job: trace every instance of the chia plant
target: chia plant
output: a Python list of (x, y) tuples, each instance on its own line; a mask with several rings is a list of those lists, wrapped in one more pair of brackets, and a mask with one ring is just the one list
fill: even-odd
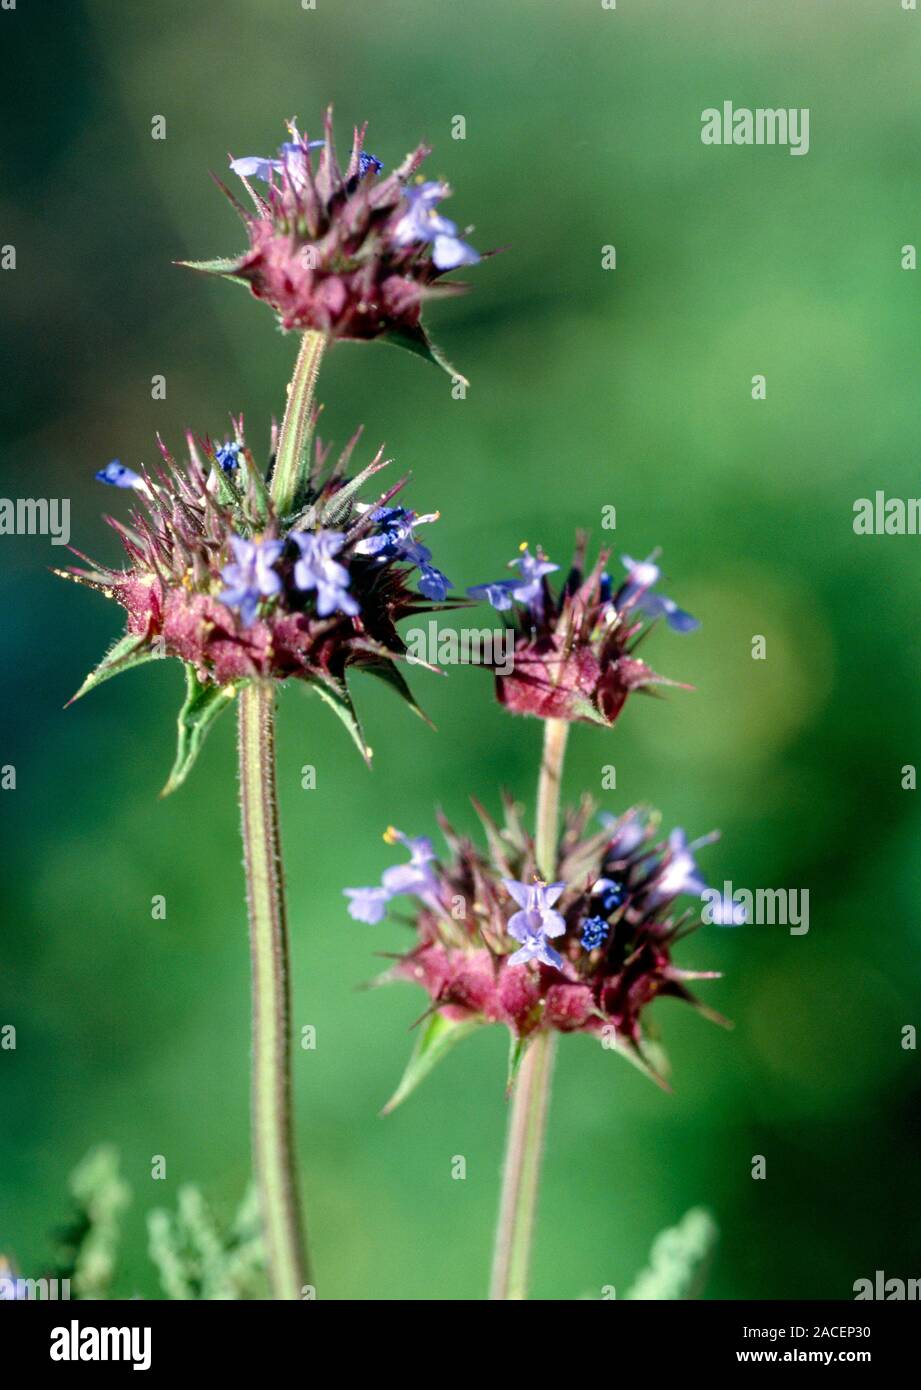
[[(489, 1297), (496, 1300), (526, 1299), (556, 1038), (561, 1034), (587, 1033), (626, 1057), (666, 1090), (667, 1063), (650, 1016), (650, 1005), (662, 996), (681, 1000), (719, 1024), (727, 1021), (692, 994), (689, 983), (719, 978), (717, 972), (683, 969), (674, 958), (675, 947), (700, 923), (700, 914), (679, 900), (698, 899), (706, 887), (694, 856), (714, 835), (689, 843), (680, 827), (662, 836), (659, 813), (638, 806), (593, 828), (595, 805), (586, 797), (560, 821), (561, 782), (570, 725), (584, 722), (613, 727), (632, 692), (675, 682), (656, 675), (635, 652), (659, 618), (677, 633), (693, 632), (699, 622), (656, 589), (661, 573), (655, 555), (640, 563), (624, 555), (625, 578), (616, 585), (607, 570), (608, 551), (585, 570), (586, 537), (580, 535), (571, 566), (555, 592), (549, 578), (560, 570), (540, 549), (521, 548), (514, 577), (471, 586), (467, 594), (510, 616), (514, 638), (512, 670), (495, 673), (497, 698), (508, 711), (538, 718), (544, 727), (534, 835), (527, 830), (519, 806), (507, 796), (501, 825), (475, 800), (485, 845), (458, 834), (443, 815), (438, 820), (448, 853), (439, 857), (431, 839), (389, 828), (384, 838), (409, 850), (410, 862), (386, 870), (379, 885), (345, 889), (352, 918), (372, 925), (383, 920), (393, 899), (409, 899), (412, 943), (376, 983), (403, 980), (421, 986), (429, 998), (411, 1060), (384, 1113), (403, 1101), (457, 1042), (482, 1025), (503, 1024), (511, 1037), (506, 1092), (512, 1098)], [(714, 919), (726, 924), (741, 923), (740, 903), (725, 902)]]
[[(100, 482), (132, 494), (135, 506), (126, 520), (109, 518), (125, 545), (126, 563), (120, 570), (98, 565), (77, 551), (81, 565), (57, 572), (117, 602), (126, 614), (126, 631), (78, 690), (75, 700), (111, 677), (158, 657), (176, 658), (184, 667), (187, 693), (179, 717), (178, 751), (163, 793), (183, 784), (214, 721), (234, 702), (238, 710), (241, 820), (251, 945), (253, 1016), (252, 1135), (267, 1272), (274, 1297), (299, 1300), (311, 1286), (291, 1106), (289, 948), (274, 753), (276, 691), (281, 682), (297, 682), (322, 697), (345, 723), (364, 758), (371, 759), (347, 681), (354, 667), (378, 676), (419, 712), (399, 665), (406, 655), (398, 622), (452, 603), (449, 582), (416, 532), (438, 513), (418, 514), (396, 499), (407, 479), (370, 495), (371, 482), (386, 463), (381, 452), (356, 473), (351, 463), (357, 435), (337, 460), (316, 437), (315, 383), (325, 349), (337, 339), (389, 340), (447, 368), (422, 323), (425, 302), (463, 289), (441, 277), (481, 258), (437, 208), (451, 191), (445, 183), (413, 181), (428, 149), (420, 145), (391, 173), (363, 149), (364, 127), (356, 131), (345, 171), (335, 159), (331, 111), (326, 112), (321, 140), (310, 140), (289, 122), (290, 138), (273, 158), (231, 160), (231, 167), (251, 196), (254, 212), (245, 212), (221, 183), (244, 220), (250, 248), (235, 259), (194, 264), (197, 269), (249, 284), (255, 297), (272, 306), (283, 330), (298, 332), (300, 344), (280, 427), (273, 427), (267, 458), (258, 464), (245, 438), (242, 418), (232, 418), (232, 435), (216, 441), (187, 434), (187, 458), (181, 466), (160, 441), (161, 464), (148, 472), (114, 460), (96, 473)], [(256, 193), (250, 179), (263, 180), (265, 193)]]
[[(666, 1088), (666, 1065), (649, 1012), (656, 998), (673, 997), (724, 1023), (689, 987), (717, 976), (678, 965), (675, 950), (700, 920), (688, 904), (706, 888), (694, 855), (712, 836), (690, 843), (680, 828), (663, 835), (659, 813), (637, 806), (596, 826), (588, 797), (561, 816), (561, 782), (571, 724), (615, 725), (631, 693), (680, 684), (656, 673), (636, 652), (659, 619), (676, 633), (692, 633), (698, 621), (659, 591), (658, 560), (622, 557), (626, 577), (615, 583), (605, 550), (588, 566), (583, 534), (565, 576), (540, 548), (521, 547), (511, 577), (471, 586), (461, 600), (416, 532), (438, 514), (412, 511), (402, 499), (405, 477), (373, 494), (384, 451), (354, 471), (358, 433), (337, 458), (316, 437), (315, 383), (325, 348), (339, 339), (394, 342), (452, 372), (421, 321), (425, 303), (465, 288), (442, 277), (483, 258), (439, 207), (452, 190), (417, 173), (429, 150), (420, 144), (392, 173), (364, 149), (365, 127), (356, 128), (344, 170), (337, 161), (329, 110), (319, 139), (310, 139), (292, 122), (277, 155), (230, 160), (252, 203), (249, 210), (218, 180), (241, 217), (249, 244), (238, 256), (182, 264), (243, 284), (301, 339), (281, 425), (273, 428), (266, 459), (257, 462), (239, 416), (224, 440), (188, 436), (181, 466), (161, 441), (158, 468), (134, 470), (115, 459), (96, 474), (100, 482), (131, 493), (136, 504), (126, 520), (110, 518), (128, 557), (122, 569), (83, 562), (59, 573), (115, 601), (126, 613), (126, 631), (77, 692), (75, 700), (112, 676), (160, 656), (180, 660), (187, 678), (177, 753), (164, 793), (183, 784), (216, 717), (235, 702), (238, 707), (240, 790), (253, 986), (252, 1131), (262, 1242), (273, 1296), (295, 1300), (311, 1287), (291, 1110), (289, 952), (274, 751), (276, 687), (289, 680), (317, 693), (342, 718), (364, 758), (371, 758), (347, 682), (354, 667), (378, 676), (419, 712), (399, 665), (408, 657), (399, 621), (463, 602), (487, 601), (510, 622), (512, 666), (495, 669), (496, 697), (508, 712), (541, 720), (543, 737), (533, 835), (508, 796), (501, 824), (475, 802), (484, 835), (479, 845), (438, 818), (447, 853), (437, 854), (432, 839), (389, 828), (385, 838), (408, 851), (409, 861), (387, 869), (378, 885), (345, 889), (353, 920), (381, 923), (395, 898), (409, 902), (412, 939), (381, 978), (420, 985), (428, 999), (415, 1050), (386, 1111), (406, 1098), (455, 1042), (482, 1025), (501, 1024), (511, 1037), (506, 1087), (511, 1107), (491, 1285), (492, 1299), (525, 1299), (557, 1035), (585, 1032), (620, 1052)], [(227, 1296), (231, 1254), (247, 1287), (258, 1241), (250, 1225), (221, 1244), (196, 1194), (187, 1194), (176, 1218), (160, 1212), (151, 1219), (152, 1248), (170, 1297)], [(680, 1248), (674, 1276), (649, 1278), (658, 1287), (685, 1287), (711, 1240)], [(739, 905), (727, 902), (716, 921), (739, 923)]]

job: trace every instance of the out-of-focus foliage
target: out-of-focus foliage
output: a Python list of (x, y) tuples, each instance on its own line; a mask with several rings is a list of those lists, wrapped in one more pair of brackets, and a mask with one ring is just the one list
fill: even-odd
[(100, 1299), (110, 1296), (117, 1268), (123, 1213), (131, 1201), (130, 1189), (121, 1176), (117, 1150), (105, 1144), (89, 1152), (73, 1171), (69, 1185), (75, 1209), (60, 1233), (57, 1277), (70, 1279), (73, 1297), (80, 1299)]
[(625, 1297), (634, 1300), (672, 1300), (698, 1297), (704, 1285), (708, 1266), (718, 1239), (718, 1230), (711, 1214), (703, 1208), (691, 1208), (677, 1225), (660, 1232), (653, 1244), (648, 1265), (638, 1276)]
[(170, 1299), (232, 1300), (267, 1296), (257, 1197), (254, 1189), (249, 1190), (226, 1235), (221, 1234), (199, 1188), (189, 1183), (179, 1189), (176, 1214), (158, 1207), (148, 1215), (149, 1253), (159, 1275), (163, 1293)]

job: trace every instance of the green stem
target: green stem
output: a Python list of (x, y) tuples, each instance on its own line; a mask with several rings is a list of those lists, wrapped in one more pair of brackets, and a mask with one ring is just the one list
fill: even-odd
[[(275, 1298), (300, 1299), (309, 1280), (309, 1267), (300, 1199), (292, 1114), (289, 953), (276, 782), (274, 738), (275, 692), (271, 683), (254, 682), (244, 686), (239, 699), (239, 751), (242, 827), (251, 943), (253, 1018), (252, 1122), (254, 1158), (269, 1279)], [(305, 332), (288, 392), (270, 490), (277, 512), (283, 517), (294, 506), (303, 480), (316, 380), (326, 340), (322, 333)]]
[[(509, 1120), (490, 1292), (491, 1300), (524, 1300), (527, 1296), (530, 1261), (555, 1049), (555, 1034), (540, 1030), (528, 1046), (519, 1069)], [(561, 778), (569, 727), (564, 720), (547, 720), (544, 727), (544, 741), (538, 788), (535, 847), (538, 871), (548, 883), (556, 873)]]
[(270, 1284), (275, 1299), (300, 1299), (309, 1276), (294, 1145), (291, 1092), (290, 994), (287, 927), (275, 778), (274, 737), (274, 688), (268, 683), (254, 682), (244, 687), (239, 698), (239, 749), (242, 828), (249, 914), (252, 970), (253, 1026), (252, 1121), (254, 1156)]
[(535, 851), (538, 871), (546, 882), (552, 882), (556, 874), (559, 812), (562, 772), (570, 726), (566, 720), (545, 720), (543, 749), (539, 777), (536, 822)]
[(279, 437), (270, 491), (278, 513), (284, 515), (292, 510), (300, 488), (305, 451), (309, 436), (314, 390), (327, 339), (319, 331), (309, 330), (304, 333), (289, 388), (284, 416)]

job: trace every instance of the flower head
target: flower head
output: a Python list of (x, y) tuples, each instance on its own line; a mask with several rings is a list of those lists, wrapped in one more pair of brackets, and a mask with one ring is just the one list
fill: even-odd
[(506, 800), (506, 820), (501, 829), (477, 806), (491, 850), (486, 853), (440, 818), (448, 856), (436, 856), (430, 841), (387, 832), (413, 851), (410, 863), (387, 871), (378, 887), (346, 889), (352, 918), (380, 923), (391, 900), (400, 894), (415, 923), (416, 941), (384, 978), (416, 982), (428, 992), (432, 1009), (448, 1024), (503, 1023), (513, 1035), (516, 1056), (538, 1031), (584, 1032), (624, 1051), (660, 1081), (649, 1046), (648, 1005), (665, 995), (696, 1004), (684, 982), (702, 976), (680, 969), (672, 959), (675, 942), (701, 922), (691, 907), (676, 909), (681, 896), (698, 896), (696, 871), (669, 876), (679, 855), (690, 848), (674, 834), (663, 841), (658, 832), (658, 818), (638, 807), (598, 832), (589, 827), (593, 809), (589, 802), (567, 815), (556, 861), (557, 880), (549, 885), (536, 876), (534, 845), (513, 802)]
[(580, 536), (568, 576), (555, 593), (546, 578), (559, 569), (539, 547), (533, 555), (527, 545), (511, 564), (521, 570), (517, 579), (501, 579), (468, 588), (468, 595), (512, 614), (515, 629), (514, 666), (509, 674), (496, 673), (497, 697), (512, 713), (612, 725), (632, 690), (677, 683), (655, 674), (634, 652), (645, 630), (642, 616), (663, 613), (677, 631), (688, 632), (699, 624), (670, 600), (648, 593), (660, 572), (649, 560), (637, 566), (631, 560), (626, 582), (615, 595), (605, 569), (609, 555), (604, 551), (589, 572), (585, 573), (585, 538)]
[(385, 465), (380, 453), (353, 479), (346, 473), (357, 436), (331, 467), (328, 448), (317, 442), (312, 466), (291, 511), (280, 515), (242, 435), (242, 422), (235, 421), (234, 469), (226, 472), (221, 456), (231, 445), (215, 449), (189, 438), (189, 462), (181, 469), (162, 444), (163, 465), (152, 473), (132, 474), (138, 505), (126, 524), (112, 519), (127, 552), (126, 568), (79, 567), (57, 572), (114, 599), (127, 612), (127, 633), (79, 691), (80, 695), (114, 673), (158, 654), (183, 661), (189, 682), (188, 718), (207, 724), (230, 701), (241, 683), (254, 679), (299, 680), (319, 690), (342, 717), (365, 757), (368, 753), (345, 678), (350, 668), (362, 668), (383, 679), (412, 703), (405, 681), (393, 664), (408, 655), (396, 626), (400, 619), (431, 610), (423, 585), (411, 588), (413, 560), (399, 547), (370, 557), (361, 545), (371, 532), (373, 511), (389, 506), (401, 483), (370, 504), (357, 501), (361, 486)]
[[(444, 182), (413, 182), (429, 149), (421, 145), (386, 176), (381, 160), (363, 150), (365, 127), (355, 130), (347, 167), (341, 170), (334, 147), (331, 112), (326, 112), (322, 139), (310, 140), (289, 122), (289, 138), (273, 157), (231, 159), (231, 171), (244, 181), (254, 206), (247, 210), (225, 189), (245, 224), (249, 248), (237, 258), (185, 263), (204, 272), (242, 280), (276, 312), (284, 329), (313, 329), (333, 338), (367, 340), (385, 336), (448, 367), (429, 340), (420, 320), (425, 302), (436, 297), (459, 292), (461, 285), (439, 283), (445, 272), (477, 263), (480, 257), (437, 208), (452, 192)], [(259, 179), (267, 186), (257, 192), (248, 180)]]

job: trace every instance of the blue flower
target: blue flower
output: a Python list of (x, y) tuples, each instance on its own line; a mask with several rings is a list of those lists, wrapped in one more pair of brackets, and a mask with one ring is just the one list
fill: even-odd
[(405, 196), (409, 206), (394, 228), (393, 237), (397, 245), (404, 246), (419, 242), (432, 243), (432, 262), (439, 270), (451, 270), (463, 265), (479, 263), (480, 257), (473, 247), (458, 238), (456, 224), (436, 212), (437, 204), (448, 195), (449, 189), (443, 182), (430, 181), (406, 190)]
[(432, 601), (443, 601), (452, 585), (446, 575), (431, 564), (431, 550), (416, 539), (414, 532), (416, 526), (437, 520), (438, 513), (419, 516), (412, 510), (401, 507), (384, 507), (375, 509), (371, 516), (378, 526), (377, 533), (362, 539), (355, 546), (356, 552), (382, 560), (398, 559), (418, 567), (420, 571), (419, 591)]
[(505, 878), (502, 883), (521, 910), (514, 914), (508, 921), (508, 934), (521, 943), (521, 949), (509, 957), (508, 965), (519, 965), (535, 958), (546, 965), (561, 969), (563, 965), (562, 957), (549, 945), (548, 938), (560, 937), (566, 931), (565, 922), (561, 914), (552, 909), (566, 885), (561, 882), (548, 885), (536, 879), (531, 885)]
[(673, 630), (684, 633), (693, 631), (700, 627), (700, 621), (680, 608), (675, 601), (663, 595), (654, 594), (648, 591), (659, 581), (661, 572), (652, 555), (640, 563), (625, 555), (620, 558), (628, 573), (627, 578), (615, 597), (614, 601), (616, 610), (620, 613), (630, 606), (635, 606), (651, 617), (665, 617), (667, 623)]
[(241, 450), (241, 445), (235, 441), (226, 441), (225, 443), (215, 448), (215, 457), (218, 464), (225, 473), (229, 473), (235, 470), (239, 464), (239, 457)]
[(229, 607), (239, 609), (241, 621), (248, 628), (255, 619), (260, 598), (275, 596), (282, 588), (281, 578), (272, 567), (280, 559), (285, 543), (276, 540), (252, 541), (233, 535), (229, 540), (235, 560), (221, 569), (221, 575), (227, 586), (220, 594), (221, 601)]
[(299, 549), (300, 557), (294, 566), (294, 582), (300, 590), (317, 590), (317, 614), (325, 618), (338, 610), (352, 617), (359, 613), (360, 605), (348, 591), (350, 577), (348, 569), (333, 558), (342, 549), (346, 539), (344, 532), (322, 530), (315, 532), (292, 532), (290, 537)]
[(100, 482), (120, 488), (136, 488), (144, 486), (143, 481), (139, 474), (123, 464), (116, 458), (95, 473), (95, 479)]
[(398, 507), (378, 507), (371, 510), (371, 519), (378, 528), (377, 532), (360, 540), (355, 547), (356, 553), (387, 559), (398, 558), (403, 541), (412, 535), (412, 527), (417, 522), (416, 514), (407, 508)]
[(581, 936), (581, 944), (586, 951), (590, 951), (602, 945), (606, 941), (609, 929), (608, 924), (602, 917), (594, 916), (583, 920)]
[(512, 600), (526, 605), (533, 611), (540, 612), (543, 600), (543, 576), (558, 570), (559, 566), (550, 562), (539, 552), (537, 556), (532, 556), (527, 545), (523, 545), (519, 556), (510, 562), (510, 566), (520, 566), (520, 577), (513, 580), (499, 580), (469, 587), (467, 593), (475, 599), (486, 599), (496, 610), (503, 611), (511, 607)]
[(384, 872), (380, 886), (344, 889), (344, 894), (350, 898), (348, 910), (353, 919), (375, 925), (385, 916), (388, 903), (392, 897), (403, 894), (426, 897), (437, 886), (431, 864), (435, 857), (431, 840), (426, 837), (410, 837), (390, 826), (383, 837), (390, 844), (401, 842), (410, 852), (410, 859), (408, 863), (391, 867)]

